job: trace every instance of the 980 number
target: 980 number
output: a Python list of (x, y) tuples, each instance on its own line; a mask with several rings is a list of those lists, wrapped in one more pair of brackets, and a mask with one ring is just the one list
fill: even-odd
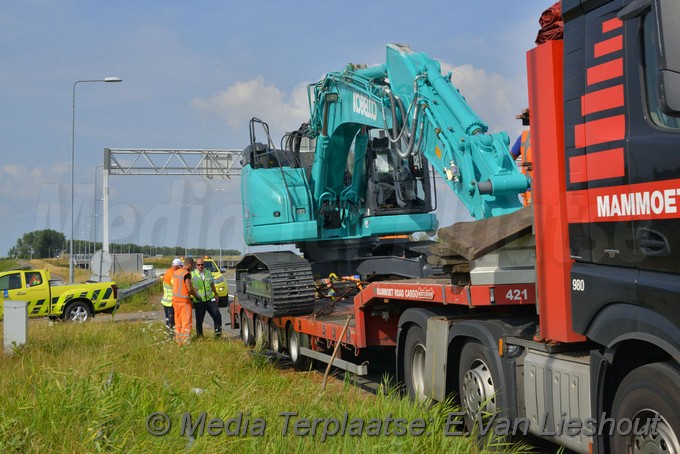
[(572, 290), (575, 291), (584, 291), (585, 289), (585, 283), (584, 279), (572, 279)]

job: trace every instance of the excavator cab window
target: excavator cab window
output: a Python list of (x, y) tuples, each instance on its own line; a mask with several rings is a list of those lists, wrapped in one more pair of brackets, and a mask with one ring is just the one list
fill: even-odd
[(254, 147), (249, 145), (244, 151), (243, 154), (242, 165), (250, 164), (253, 169), (257, 169), (262, 168), (267, 169), (285, 166), (294, 167), (295, 165), (295, 161), (292, 156), (292, 152), (274, 149), (268, 147), (264, 144), (256, 142)]

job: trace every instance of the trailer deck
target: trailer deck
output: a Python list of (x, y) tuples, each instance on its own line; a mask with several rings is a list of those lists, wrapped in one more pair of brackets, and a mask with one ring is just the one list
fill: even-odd
[[(327, 298), (317, 298), (314, 303), (314, 313), (302, 316), (272, 318), (262, 314), (256, 314), (236, 301), (232, 313), (232, 323), (235, 323), (235, 315), (243, 310), (251, 321), (258, 316), (265, 325), (273, 324), (284, 332), (291, 326), (298, 332), (319, 339), (325, 339), (329, 345), (339, 341), (356, 349), (372, 346), (396, 346), (399, 315), (407, 307), (415, 307), (422, 304), (456, 305), (469, 308), (521, 305), (536, 305), (535, 285), (526, 283), (516, 284), (484, 285), (452, 285), (449, 279), (427, 279), (392, 280), (371, 283), (352, 298), (337, 301)], [(343, 339), (338, 339), (348, 318), (349, 324)]]

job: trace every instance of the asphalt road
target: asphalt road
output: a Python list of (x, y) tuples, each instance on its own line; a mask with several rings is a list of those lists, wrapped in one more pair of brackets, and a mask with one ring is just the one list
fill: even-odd
[[(115, 314), (114, 321), (145, 321), (145, 320), (162, 322), (164, 319), (164, 311), (162, 310), (141, 312), (121, 313)], [(222, 315), (223, 331), (224, 335), (232, 337), (238, 337), (240, 333), (236, 330), (232, 330), (230, 324), (225, 326), (225, 324), (230, 323), (230, 319), (227, 306), (219, 309)], [(213, 322), (209, 314), (206, 314), (203, 326), (206, 335), (212, 332)], [(93, 319), (94, 322), (106, 322), (111, 320), (110, 316), (105, 314), (103, 315), (95, 316)], [(195, 312), (194, 314), (194, 328), (195, 326)]]
[[(164, 313), (162, 308), (156, 311), (152, 311), (125, 313), (119, 313), (114, 315), (114, 320), (119, 321), (138, 321), (151, 320), (164, 321)], [(223, 325), (230, 322), (228, 307), (222, 307), (220, 310), (222, 317), (222, 321)], [(208, 333), (212, 327), (212, 320), (209, 314), (206, 314), (204, 322), (204, 332)], [(223, 334), (238, 337), (239, 335), (238, 331), (231, 330), (231, 325), (223, 326)], [(110, 317), (103, 315), (93, 317), (95, 322), (110, 321)], [(228, 287), (230, 290), (235, 288), (235, 280), (228, 280)], [(230, 304), (233, 300), (233, 295), (229, 294), (229, 298)], [(194, 314), (194, 328), (195, 326), (195, 312)]]

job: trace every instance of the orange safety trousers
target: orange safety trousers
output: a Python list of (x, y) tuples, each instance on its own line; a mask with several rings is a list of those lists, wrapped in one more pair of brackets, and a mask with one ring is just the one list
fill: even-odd
[(189, 343), (191, 331), (193, 323), (192, 316), (192, 304), (190, 301), (182, 302), (173, 301), (173, 305), (175, 320), (175, 339), (178, 345), (185, 345)]
[(190, 275), (185, 269), (181, 268), (175, 271), (173, 279), (173, 291), (172, 302), (175, 315), (175, 339), (178, 345), (185, 345), (189, 343), (192, 326), (192, 304), (189, 295), (189, 291), (184, 279)]

